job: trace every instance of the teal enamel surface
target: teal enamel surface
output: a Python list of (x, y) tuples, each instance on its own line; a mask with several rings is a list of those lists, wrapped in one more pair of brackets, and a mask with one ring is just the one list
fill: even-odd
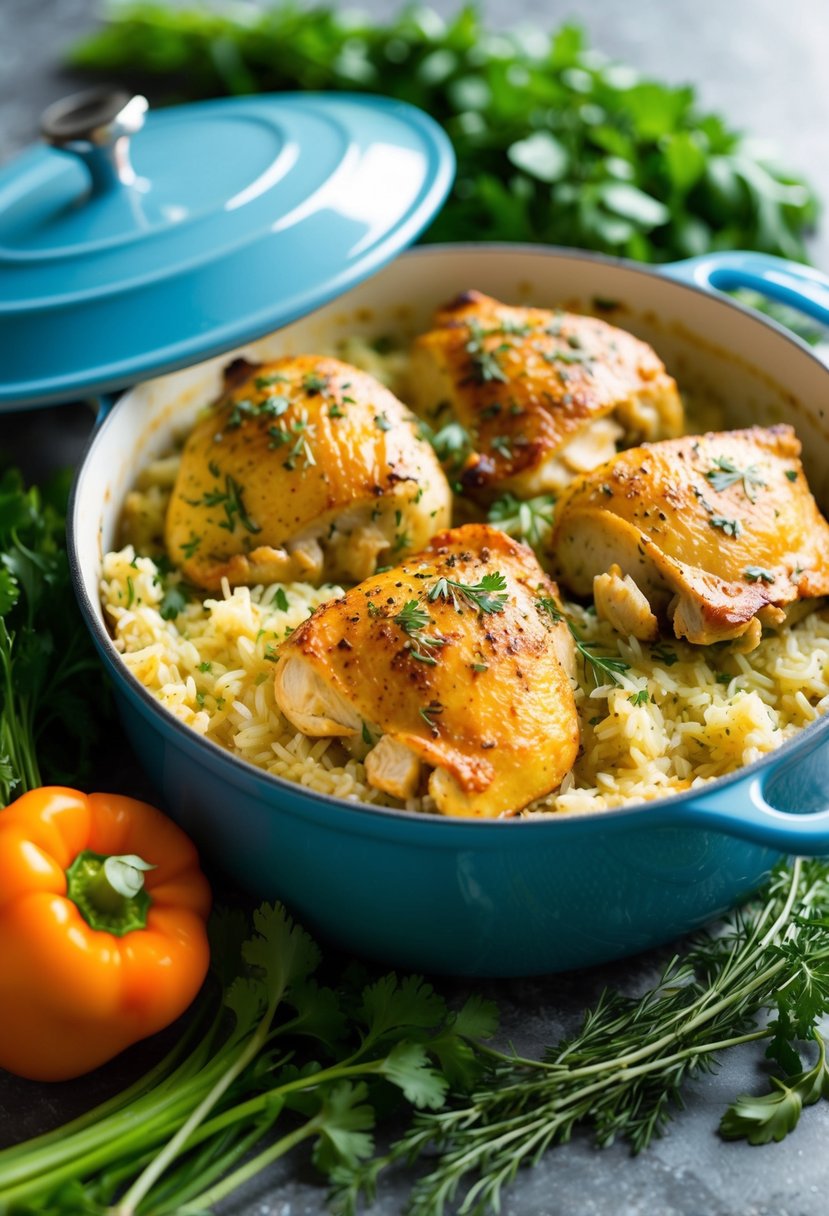
[[(125, 399), (108, 414), (94, 437), (77, 482), (70, 514), (70, 558), (81, 607), (111, 677), (123, 723), (166, 808), (231, 879), (260, 898), (282, 898), (310, 929), (347, 950), (404, 967), (462, 975), (530, 975), (586, 966), (656, 946), (711, 920), (756, 890), (781, 852), (829, 855), (829, 718), (820, 719), (747, 768), (705, 786), (652, 803), (612, 810), (523, 821), (469, 821), (370, 807), (319, 794), (267, 774), (205, 740), (162, 709), (121, 663), (106, 633), (94, 598), (107, 463), (100, 455), (116, 450), (133, 403)], [(713, 315), (719, 331), (725, 314), (737, 317), (762, 366), (770, 338), (793, 365), (809, 372), (815, 411), (829, 373), (805, 346), (734, 303), (705, 297), (695, 276), (687, 286), (645, 269), (572, 254), (530, 250), (557, 278), (568, 264), (577, 264), (578, 276), (595, 275), (597, 288), (615, 299), (618, 277), (634, 277), (646, 304), (655, 292), (681, 315), (695, 307)], [(431, 282), (435, 261), (454, 253), (433, 248), (408, 254), (404, 262), (423, 262)], [(518, 246), (488, 256), (513, 261)], [(476, 267), (486, 258), (474, 250)]]
[(415, 239), (441, 206), (455, 170), (450, 143), (436, 123), (415, 108), (379, 97), (288, 94), (223, 100), (153, 112), (130, 144), (136, 183), (94, 193), (83, 162), (67, 152), (44, 147), (30, 150), (0, 173), (0, 347), (4, 353), (0, 385), (0, 405), (21, 407), (110, 389), (217, 354), (301, 316), (374, 271)]
[(697, 257), (663, 267), (662, 272), (676, 279), (705, 289), (725, 292), (741, 289), (748, 289), (800, 311), (829, 327), (829, 277), (814, 268), (802, 265), (769, 255), (747, 251), (723, 251)]

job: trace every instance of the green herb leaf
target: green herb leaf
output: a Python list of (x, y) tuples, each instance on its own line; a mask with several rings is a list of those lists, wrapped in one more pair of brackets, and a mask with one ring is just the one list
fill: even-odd
[(499, 613), (503, 611), (509, 597), (505, 590), (507, 583), (505, 576), (498, 572), (485, 574), (477, 584), (469, 585), (444, 577), (439, 578), (426, 595), (430, 603), (440, 599), (451, 601), (456, 610), (460, 610), (462, 604), (467, 604), (486, 614)]

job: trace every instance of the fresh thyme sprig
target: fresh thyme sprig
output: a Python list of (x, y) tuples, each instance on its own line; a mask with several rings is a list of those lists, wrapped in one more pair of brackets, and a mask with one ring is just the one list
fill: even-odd
[[(780, 865), (761, 901), (734, 912), (718, 935), (700, 935), (682, 960), (674, 957), (653, 989), (634, 999), (606, 991), (574, 1037), (550, 1049), (540, 1062), (482, 1047), (491, 1062), (485, 1081), (447, 1109), (416, 1116), (410, 1128), (385, 1156), (338, 1173), (334, 1209), (338, 1216), (353, 1216), (360, 1193), (372, 1194), (381, 1171), (393, 1161), (414, 1161), (429, 1150), (433, 1167), (414, 1184), (408, 1216), (443, 1216), (449, 1203), (462, 1216), (499, 1210), (503, 1189), (514, 1180), (520, 1166), (535, 1163), (550, 1148), (568, 1141), (577, 1126), (591, 1129), (600, 1147), (625, 1138), (636, 1153), (661, 1134), (680, 1105), (683, 1086), (690, 1078), (713, 1069), (724, 1050), (751, 1042), (769, 1041), (768, 1054), (790, 1074), (767, 1098), (739, 1097), (723, 1119), (721, 1134), (758, 1143), (781, 1138), (795, 1126), (802, 1106), (829, 1094), (824, 1047), (816, 1023), (829, 1009), (829, 874), (824, 863), (796, 861), (791, 869)], [(818, 1063), (803, 1072), (797, 1046), (818, 1042)], [(762, 1014), (771, 1008), (777, 1019), (763, 1023)]]
[(410, 649), (411, 657), (428, 665), (436, 665), (436, 658), (431, 653), (432, 649), (446, 645), (446, 639), (438, 635), (426, 635), (423, 631), (431, 622), (431, 618), (427, 610), (421, 607), (416, 599), (405, 602), (403, 608), (391, 619), (410, 637), (412, 645)]
[(486, 614), (503, 612), (509, 595), (505, 591), (507, 585), (506, 578), (499, 572), (484, 574), (478, 583), (470, 585), (441, 576), (427, 594), (428, 602), (434, 602), (438, 599), (450, 600), (457, 611), (464, 602)]
[[(584, 641), (576, 628), (558, 607), (551, 597), (540, 596), (536, 602), (539, 612), (547, 614), (555, 624), (564, 621), (567, 625), (573, 638), (576, 649), (591, 672), (595, 686), (599, 687), (608, 681), (624, 688), (624, 681), (620, 677), (630, 670), (630, 665), (619, 656), (597, 654), (595, 650), (597, 643), (588, 643)], [(637, 704), (643, 704), (647, 698), (643, 697)]]

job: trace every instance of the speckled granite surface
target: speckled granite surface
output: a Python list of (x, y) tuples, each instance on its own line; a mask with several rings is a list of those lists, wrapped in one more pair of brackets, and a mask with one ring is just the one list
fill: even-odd
[[(599, 48), (668, 79), (697, 82), (704, 103), (727, 113), (731, 122), (777, 143), (792, 167), (808, 172), (824, 198), (829, 199), (829, 89), (824, 72), (829, 46), (829, 11), (824, 0), (728, 0), (629, 0), (573, 0), (555, 5), (541, 0), (488, 0), (486, 7), (495, 21), (515, 20), (517, 13), (549, 23), (570, 17), (585, 23)], [(761, 1150), (720, 1142), (715, 1131), (722, 1109), (736, 1094), (763, 1084), (754, 1051), (731, 1054), (719, 1073), (688, 1087), (688, 1105), (664, 1138), (635, 1160), (619, 1145), (599, 1153), (582, 1137), (550, 1154), (536, 1169), (523, 1173), (506, 1197), (503, 1216), (826, 1216), (829, 1207), (829, 1107), (825, 1103), (806, 1112), (794, 1137)], [(0, 0), (0, 163), (35, 136), (38, 113), (49, 102), (82, 83), (57, 69), (62, 47), (94, 23), (96, 8), (86, 0)], [(663, 956), (654, 954), (599, 969), (540, 980), (485, 985), (502, 1008), (504, 1037), (528, 1054), (575, 1026), (581, 1011), (607, 983), (635, 990), (652, 977)], [(119, 1063), (82, 1082), (49, 1088), (0, 1077), (0, 1145), (67, 1119), (147, 1066), (158, 1049), (155, 1044), (138, 1048)], [(61, 464), (79, 457), (90, 420), (83, 406), (0, 421), (0, 449), (25, 462), (36, 477), (48, 463)], [(224, 1216), (322, 1216), (325, 1194), (302, 1159), (260, 1177), (255, 1186), (221, 1207)], [(403, 1210), (407, 1183), (400, 1177), (387, 1180), (373, 1210), (376, 1216), (395, 1216)], [(829, 229), (812, 244), (815, 261), (829, 270)], [(126, 754), (122, 772), (125, 788), (134, 788)], [(382, 0), (363, 5), (379, 13), (388, 6)], [(449, 13), (455, 4), (436, 0), (434, 7)], [(113, 731), (112, 753), (126, 746)], [(442, 984), (441, 989), (461, 994), (463, 986)]]

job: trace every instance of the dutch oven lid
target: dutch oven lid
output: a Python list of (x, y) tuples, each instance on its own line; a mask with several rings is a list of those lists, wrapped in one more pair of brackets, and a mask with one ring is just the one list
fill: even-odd
[(92, 89), (54, 105), (44, 115), (42, 129), (48, 144), (25, 152), (0, 172), (0, 408), (18, 408), (105, 391), (221, 353), (300, 317), (379, 269), (416, 238), (441, 206), (453, 178), (454, 160), (449, 140), (434, 121), (412, 106), (375, 96), (304, 94), (263, 95), (186, 105), (148, 114), (145, 98)]

